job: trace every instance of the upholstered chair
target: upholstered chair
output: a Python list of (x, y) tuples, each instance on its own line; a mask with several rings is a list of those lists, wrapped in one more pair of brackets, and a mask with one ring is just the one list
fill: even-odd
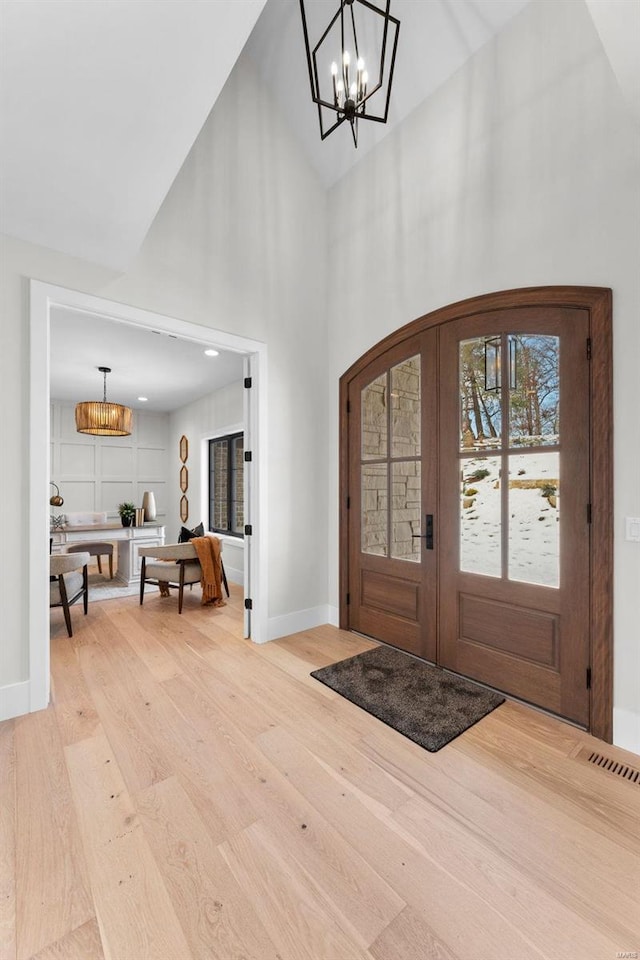
[(143, 605), (145, 583), (149, 582), (156, 585), (166, 584), (170, 587), (178, 589), (178, 612), (182, 613), (184, 586), (200, 583), (202, 570), (193, 545), (188, 543), (138, 548), (138, 553), (142, 558), (140, 589), (140, 604)]
[[(178, 613), (182, 613), (184, 586), (201, 582), (202, 570), (194, 544), (190, 541), (181, 543), (138, 548), (138, 553), (142, 560), (140, 586), (140, 604), (143, 605), (145, 582), (160, 586), (166, 584), (169, 588), (178, 588)], [(226, 584), (226, 576), (223, 582)]]
[(102, 569), (101, 556), (107, 556), (109, 564), (109, 573), (110, 579), (113, 579), (113, 558), (114, 546), (112, 542), (81, 542), (74, 544), (69, 544), (66, 548), (67, 553), (87, 552), (91, 556), (97, 557), (98, 572), (102, 574)]
[(69, 638), (73, 635), (70, 611), (70, 606), (80, 599), (83, 599), (84, 615), (88, 613), (88, 565), (90, 558), (89, 553), (81, 553), (54, 555), (50, 557), (50, 607), (62, 606)]

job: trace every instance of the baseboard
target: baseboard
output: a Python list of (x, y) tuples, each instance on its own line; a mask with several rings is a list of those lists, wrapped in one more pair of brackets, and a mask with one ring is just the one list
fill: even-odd
[(225, 562), (225, 571), (228, 581), (238, 585), (244, 586), (244, 570), (228, 566)]
[(24, 715), (30, 712), (30, 681), (24, 681), (18, 683), (10, 684), (0, 687), (0, 721), (5, 720)]
[(331, 605), (327, 606), (328, 614), (328, 618), (327, 622), (332, 626), (339, 627), (339, 611), (338, 607)]
[(273, 640), (329, 623), (330, 608), (327, 604), (290, 613), (282, 616), (269, 619), (267, 627), (267, 640)]
[(614, 707), (613, 714), (613, 741), (615, 745), (632, 752), (640, 755), (640, 714), (632, 711)]

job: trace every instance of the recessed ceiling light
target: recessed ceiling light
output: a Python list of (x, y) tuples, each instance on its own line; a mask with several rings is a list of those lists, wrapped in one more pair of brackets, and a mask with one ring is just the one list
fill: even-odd
[(138, 401), (144, 402), (148, 402), (148, 398), (143, 396), (137, 397)]
[(214, 357), (219, 355), (219, 353), (217, 350), (210, 348), (211, 349), (206, 349), (204, 352), (205, 355), (210, 357)]

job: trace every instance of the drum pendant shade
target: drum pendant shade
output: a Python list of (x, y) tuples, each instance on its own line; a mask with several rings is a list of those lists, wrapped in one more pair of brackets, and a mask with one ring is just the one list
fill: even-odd
[(76, 430), (80, 433), (98, 436), (108, 436), (117, 437), (130, 435), (132, 431), (132, 412), (130, 408), (117, 403), (107, 402), (106, 397), (106, 374), (110, 372), (110, 368), (100, 367), (99, 369), (104, 375), (104, 401), (92, 401), (80, 402), (76, 404), (75, 412)]

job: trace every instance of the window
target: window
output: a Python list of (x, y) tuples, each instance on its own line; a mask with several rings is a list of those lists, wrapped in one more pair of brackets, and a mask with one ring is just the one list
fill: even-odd
[(243, 433), (237, 433), (209, 440), (209, 531), (240, 537), (244, 536), (244, 450)]

